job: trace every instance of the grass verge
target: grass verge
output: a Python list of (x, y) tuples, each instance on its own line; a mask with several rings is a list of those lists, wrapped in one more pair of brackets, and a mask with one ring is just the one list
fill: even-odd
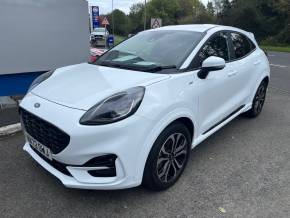
[(266, 49), (264, 50), (269, 51), (284, 52), (289, 52), (290, 54), (290, 45), (282, 46), (277, 46), (265, 45), (261, 45), (261, 48)]
[(117, 35), (115, 35), (115, 45), (119, 44), (121, 42), (126, 39), (126, 37)]

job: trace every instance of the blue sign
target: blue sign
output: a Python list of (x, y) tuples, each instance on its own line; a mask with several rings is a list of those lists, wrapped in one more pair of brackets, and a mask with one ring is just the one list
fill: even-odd
[(113, 47), (114, 45), (114, 36), (113, 35), (109, 35), (107, 38), (107, 44), (109, 48)]
[(92, 6), (91, 14), (92, 18), (91, 17), (92, 21), (92, 28), (94, 31), (94, 29), (99, 27), (100, 26), (99, 19), (99, 7), (97, 6)]

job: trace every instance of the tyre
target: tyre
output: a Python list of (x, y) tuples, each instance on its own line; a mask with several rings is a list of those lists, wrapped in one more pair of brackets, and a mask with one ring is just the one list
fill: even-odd
[(149, 189), (159, 191), (164, 190), (172, 186), (177, 181), (184, 170), (189, 158), (191, 146), (191, 135), (189, 131), (184, 124), (179, 122), (175, 122), (167, 127), (159, 136), (155, 142), (151, 150), (147, 159), (143, 176), (143, 186)]
[(260, 86), (259, 86), (252, 103), (252, 108), (248, 111), (244, 113), (244, 115), (250, 118), (254, 118), (258, 116), (261, 112), (263, 108), (265, 102), (267, 89), (268, 84), (265, 80), (261, 82)]

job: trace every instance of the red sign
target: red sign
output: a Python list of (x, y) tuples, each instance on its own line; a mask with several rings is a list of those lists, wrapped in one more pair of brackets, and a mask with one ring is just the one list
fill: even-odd
[(102, 22), (102, 25), (105, 26), (110, 25), (109, 22), (105, 16)]

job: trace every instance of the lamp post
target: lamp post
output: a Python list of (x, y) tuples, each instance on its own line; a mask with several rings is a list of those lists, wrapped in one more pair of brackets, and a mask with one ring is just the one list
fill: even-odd
[(145, 0), (144, 11), (144, 30), (146, 30), (146, 0)]
[(112, 0), (112, 25), (113, 37), (114, 35), (114, 30), (115, 32), (114, 27), (114, 12), (113, 14), (114, 10), (114, 0)]

